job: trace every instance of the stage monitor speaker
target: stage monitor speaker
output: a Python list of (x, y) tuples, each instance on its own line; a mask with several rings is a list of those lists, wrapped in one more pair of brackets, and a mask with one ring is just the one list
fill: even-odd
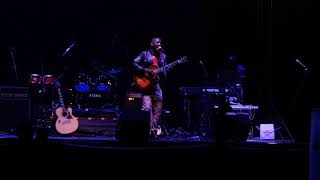
[(246, 115), (234, 113), (229, 113), (233, 115), (223, 115), (220, 117), (213, 120), (214, 122), (214, 139), (218, 142), (223, 142), (231, 140), (231, 141), (240, 142), (246, 142), (247, 139), (249, 134), (250, 124), (250, 120), (248, 116)]
[(309, 171), (310, 177), (309, 175), (309, 180), (317, 180), (320, 178), (320, 174), (319, 170), (320, 166), (320, 109), (313, 109), (312, 113), (311, 114), (311, 125), (310, 142), (310, 146), (309, 165)]
[(0, 86), (0, 117), (1, 115), (0, 122), (0, 130), (3, 131), (7, 131), (11, 129), (14, 129), (24, 127), (30, 125), (31, 127), (30, 108), (30, 100), (27, 87), (4, 86)]
[(119, 133), (118, 137), (121, 142), (130, 143), (144, 143), (148, 141), (149, 134), (150, 128), (150, 112), (146, 112), (141, 110), (142, 104), (142, 94), (136, 93), (128, 93), (127, 96), (126, 110), (121, 116), (119, 122)]

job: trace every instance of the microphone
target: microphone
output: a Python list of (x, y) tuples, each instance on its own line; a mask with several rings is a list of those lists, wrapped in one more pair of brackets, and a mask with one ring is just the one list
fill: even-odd
[(160, 46), (155, 49), (160, 52), (164, 52), (164, 49)]
[(303, 67), (306, 72), (308, 69), (299, 59), (294, 60), (301, 66)]
[(64, 52), (62, 56), (65, 56), (71, 48), (75, 46), (75, 42), (73, 42)]

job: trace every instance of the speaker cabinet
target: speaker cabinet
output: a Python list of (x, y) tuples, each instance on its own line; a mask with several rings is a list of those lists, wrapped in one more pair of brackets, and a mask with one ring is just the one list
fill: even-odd
[(320, 109), (313, 109), (311, 115), (311, 125), (310, 142), (310, 146), (309, 165), (309, 173), (310, 175), (309, 180), (317, 180), (320, 178), (320, 174), (319, 170), (320, 166)]
[(4, 131), (6, 130), (13, 129), (27, 125), (31, 125), (30, 110), (30, 99), (28, 93), (28, 88), (24, 87), (4, 86), (0, 86), (0, 130)]
[(247, 139), (249, 134), (250, 124), (250, 120), (248, 115), (241, 114), (230, 112), (228, 112), (228, 113), (213, 117), (215, 119), (211, 120), (214, 122), (213, 129), (214, 132), (213, 137), (215, 141), (219, 143), (222, 142), (229, 141), (242, 142), (246, 142)]
[(144, 143), (148, 141), (150, 126), (150, 112), (146, 112), (141, 110), (142, 104), (142, 94), (136, 93), (128, 93), (127, 96), (126, 110), (121, 116), (119, 122), (119, 133), (118, 137), (120, 141), (128, 143)]

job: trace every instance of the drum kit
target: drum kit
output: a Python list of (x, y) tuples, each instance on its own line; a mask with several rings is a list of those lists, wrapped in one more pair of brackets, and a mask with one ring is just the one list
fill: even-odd
[(74, 100), (77, 107), (84, 107), (82, 106), (91, 107), (101, 107), (108, 104), (114, 104), (116, 99), (116, 94), (118, 86), (118, 78), (108, 72), (106, 73), (102, 73), (88, 74), (81, 72), (82, 73), (78, 73), (78, 74), (74, 80), (73, 87), (73, 91), (75, 95), (75, 96)]
[(55, 79), (53, 75), (49, 74), (44, 75), (38, 74), (30, 74), (28, 80), (30, 92), (31, 102), (32, 106), (31, 107), (34, 121), (34, 126), (37, 138), (41, 136), (39, 132), (41, 132), (47, 129), (51, 129), (51, 124), (47, 121), (50, 120), (54, 117), (54, 110), (56, 109), (57, 105), (53, 102), (54, 96), (54, 85)]
[(45, 104), (52, 101), (51, 100), (54, 98), (54, 83), (55, 79), (53, 75), (48, 75), (34, 74), (30, 74), (29, 77), (29, 86), (32, 99), (30, 100), (36, 104)]
[(40, 74), (30, 74), (29, 77), (29, 84), (33, 87), (38, 87), (39, 92), (40, 94), (43, 90), (42, 88), (41, 90), (41, 85), (45, 84), (47, 86), (53, 85), (54, 81), (54, 79), (53, 75), (45, 75), (41, 76)]
[(87, 93), (94, 91), (103, 93), (107, 93), (110, 94), (111, 92), (111, 87), (113, 86), (113, 82), (114, 80), (104, 75), (97, 75), (96, 77), (92, 77), (94, 76), (83, 73), (79, 73), (76, 78), (74, 84), (74, 88), (75, 92), (80, 94)]
[[(111, 105), (115, 103), (117, 95), (118, 81), (119, 81), (118, 76), (122, 70), (119, 68), (111, 68), (104, 71), (100, 70), (90, 74), (82, 72), (77, 73), (77, 74), (72, 81), (72, 85), (65, 85), (63, 93), (67, 104), (76, 107), (94, 107), (98, 108), (103, 106), (107, 104)], [(54, 84), (54, 82), (60, 78), (55, 78), (54, 75), (48, 74), (43, 75), (39, 74), (30, 74), (28, 80), (32, 99), (35, 103), (40, 104), (50, 104), (55, 103), (56, 99)]]
[[(90, 73), (81, 72), (74, 76), (71, 84), (63, 84), (61, 93), (63, 96), (65, 107), (72, 107), (76, 111), (81, 112), (85, 109), (95, 109), (103, 111), (107, 108), (111, 108), (116, 109), (116, 106), (119, 105), (117, 92), (118, 88), (119, 75), (122, 70), (118, 68), (114, 68), (101, 71), (93, 71)], [(33, 118), (35, 122), (34, 127), (37, 132), (46, 131), (50, 129), (54, 130), (53, 126), (56, 119), (56, 110), (61, 104), (55, 84), (56, 81), (60, 79), (65, 79), (64, 74), (56, 77), (54, 75), (42, 73), (43, 74), (32, 73), (34, 74), (29, 74), (28, 81), (32, 107)]]

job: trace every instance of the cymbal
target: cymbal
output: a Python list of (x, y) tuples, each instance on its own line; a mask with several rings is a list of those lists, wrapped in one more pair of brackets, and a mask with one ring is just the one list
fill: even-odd
[(120, 68), (112, 68), (107, 72), (111, 74), (116, 74), (121, 72), (123, 70)]

